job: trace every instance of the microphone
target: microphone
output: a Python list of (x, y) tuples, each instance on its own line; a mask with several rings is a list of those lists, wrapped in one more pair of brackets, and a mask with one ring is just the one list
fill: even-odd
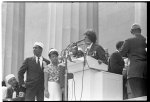
[(85, 40), (83, 39), (76, 42), (74, 42), (68, 47), (72, 47), (77, 46), (77, 44)]
[(72, 46), (77, 46), (77, 44), (85, 40), (83, 39), (78, 41), (73, 43)]
[(81, 40), (80, 40), (74, 43), (79, 43), (85, 40), (83, 39)]

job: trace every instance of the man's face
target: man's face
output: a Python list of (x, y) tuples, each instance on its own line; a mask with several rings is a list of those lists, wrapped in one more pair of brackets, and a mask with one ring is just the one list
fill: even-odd
[(15, 87), (17, 83), (17, 81), (15, 77), (12, 77), (12, 78), (8, 80), (8, 84), (9, 84), (13, 87)]
[(38, 46), (33, 47), (33, 51), (34, 55), (37, 55), (35, 56), (40, 57), (42, 53), (42, 49), (43, 50), (40, 46), (36, 45)]
[(78, 55), (82, 57), (84, 54), (81, 50), (78, 50)]
[(74, 55), (76, 55), (78, 50), (78, 48), (77, 47), (73, 47), (71, 51), (73, 54)]
[(130, 31), (133, 35), (138, 34), (140, 33), (139, 29), (131, 29), (131, 31)]

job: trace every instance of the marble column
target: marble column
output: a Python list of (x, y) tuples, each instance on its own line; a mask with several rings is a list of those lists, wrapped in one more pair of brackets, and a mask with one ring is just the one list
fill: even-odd
[(5, 21), (6, 27), (6, 32), (4, 32), (5, 36), (4, 50), (4, 64), (3, 77), (7, 75), (8, 74), (12, 73), (13, 74), (17, 77), (18, 68), (19, 68), (21, 64), (19, 64), (23, 61), (24, 57), (24, 36), (25, 22), (24, 24), (25, 18), (25, 4), (23, 3), (6, 3), (7, 7), (6, 22)]
[(49, 33), (50, 31), (49, 40), (50, 38), (49, 44), (50, 42), (49, 47), (55, 47), (60, 52), (61, 50), (66, 48), (70, 43), (75, 42), (84, 38), (84, 36), (83, 35), (87, 28), (88, 29), (94, 29), (96, 32), (98, 37), (98, 4), (93, 2), (88, 3), (86, 2), (71, 2), (57, 3), (53, 2), (55, 3), (49, 3), (49, 12), (48, 12), (50, 16), (48, 17), (50, 18), (49, 21), (50, 22), (49, 27)]
[(137, 23), (141, 26), (142, 32), (142, 33), (147, 39), (147, 3), (145, 2), (136, 2), (135, 5), (135, 23)]

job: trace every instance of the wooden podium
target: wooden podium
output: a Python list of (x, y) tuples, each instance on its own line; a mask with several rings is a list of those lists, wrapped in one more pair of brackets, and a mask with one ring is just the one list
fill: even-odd
[[(69, 101), (74, 100), (112, 100), (123, 100), (122, 75), (106, 72), (108, 69), (107, 65), (103, 63), (101, 64), (99, 64), (97, 60), (89, 56), (86, 56), (86, 63), (83, 72), (83, 67), (84, 59), (83, 57), (77, 59), (73, 61), (75, 62), (68, 62), (68, 72), (74, 74), (74, 80), (72, 79), (71, 78), (68, 82), (68, 99)], [(81, 99), (81, 95), (82, 93), (82, 97)], [(83, 81), (82, 79), (83, 77)]]

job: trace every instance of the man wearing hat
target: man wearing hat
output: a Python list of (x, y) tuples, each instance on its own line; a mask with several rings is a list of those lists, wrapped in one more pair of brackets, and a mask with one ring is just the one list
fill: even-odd
[(145, 49), (147, 47), (146, 42), (146, 41), (145, 37), (141, 35), (141, 27), (137, 24), (133, 24), (131, 28), (131, 34), (135, 37), (125, 40), (125, 41), (120, 51), (120, 54), (124, 57), (130, 58), (128, 59), (130, 60), (129, 69), (127, 71), (127, 91), (130, 87), (131, 90), (130, 95), (132, 95), (127, 97), (129, 98), (133, 98), (137, 97), (146, 96), (147, 94), (147, 88), (146, 84), (147, 74), (147, 53)]
[(24, 87), (20, 86), (19, 85), (14, 75), (12, 74), (10, 74), (5, 77), (6, 83), (8, 83), (10, 85), (7, 89), (6, 98), (2, 100), (5, 101), (24, 101), (25, 89)]
[[(43, 44), (40, 42), (35, 42), (34, 47), (33, 45), (33, 50), (34, 56), (27, 58), (25, 60), (19, 70), (18, 73), (19, 84), (27, 88), (26, 89), (25, 101), (35, 101), (35, 96), (37, 101), (44, 101), (44, 75), (43, 68), (44, 70), (43, 63), (43, 62), (47, 64), (48, 64), (51, 62), (49, 61), (43, 57), (42, 58)], [(24, 75), (25, 71), (27, 75), (26, 76), (26, 82), (24, 82)]]

